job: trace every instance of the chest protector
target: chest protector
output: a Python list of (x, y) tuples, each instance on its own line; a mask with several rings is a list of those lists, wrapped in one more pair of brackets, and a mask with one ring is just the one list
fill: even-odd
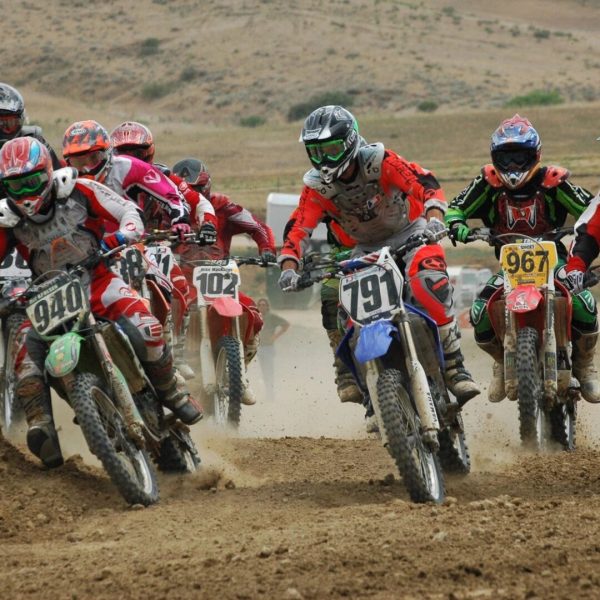
[(332, 201), (337, 209), (337, 213), (328, 215), (359, 243), (371, 243), (383, 240), (404, 229), (409, 223), (409, 207), (406, 195), (398, 190), (385, 195), (380, 184), (385, 149), (382, 143), (363, 145), (356, 156), (358, 169), (353, 181), (346, 183), (338, 180), (329, 184), (322, 183), (317, 169), (312, 169), (304, 176), (304, 183), (324, 197)]
[(67, 265), (76, 264), (97, 250), (98, 242), (93, 232), (84, 228), (86, 221), (89, 217), (84, 196), (75, 189), (68, 198), (55, 200), (54, 213), (47, 221), (39, 223), (24, 219), (14, 230), (14, 234), (18, 241), (25, 245), (30, 250), (30, 258), (29, 263), (33, 273), (37, 276), (49, 270), (63, 268)]

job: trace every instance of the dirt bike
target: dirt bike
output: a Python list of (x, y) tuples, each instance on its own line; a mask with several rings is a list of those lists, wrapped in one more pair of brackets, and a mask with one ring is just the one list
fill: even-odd
[(245, 372), (244, 348), (254, 331), (255, 315), (239, 301), (240, 276), (239, 265), (273, 266), (277, 263), (267, 263), (260, 257), (233, 257), (221, 260), (192, 260), (184, 261), (193, 266), (193, 283), (197, 292), (197, 303), (190, 312), (190, 330), (188, 338), (192, 339), (190, 348), (199, 365), (196, 371), (199, 375), (204, 405), (211, 411), (216, 423), (221, 426), (227, 425), (237, 427), (240, 421)]
[(577, 402), (580, 398), (579, 387), (571, 372), (571, 325), (572, 308), (570, 291), (555, 276), (555, 268), (558, 264), (557, 242), (566, 235), (574, 233), (572, 228), (563, 228), (551, 231), (537, 238), (509, 233), (496, 235), (487, 228), (475, 228), (466, 241), (483, 240), (500, 248), (500, 261), (504, 274), (504, 284), (489, 298), (486, 308), (496, 335), (504, 346), (504, 371), (506, 396), (511, 400), (517, 401), (520, 421), (520, 437), (524, 445), (540, 450), (553, 441), (567, 450), (575, 449)]
[(80, 278), (96, 264), (125, 248), (121, 247), (106, 253), (92, 256), (67, 269), (50, 271), (37, 278), (22, 295), (9, 301), (5, 313), (21, 302), (35, 332), (49, 346), (44, 368), (51, 386), (72, 408), (90, 450), (100, 462), (127, 503), (149, 505), (158, 501), (159, 495), (156, 473), (150, 457), (163, 469), (173, 471), (194, 471), (199, 462), (198, 455), (187, 426), (178, 421), (173, 414), (165, 412), (126, 335), (115, 322), (97, 321), (91, 312), (86, 290)]
[(405, 280), (397, 262), (404, 254), (426, 243), (426, 239), (418, 234), (397, 248), (386, 247), (370, 254), (346, 260), (308, 259), (299, 283), (300, 288), (333, 276), (340, 279), (340, 306), (350, 319), (346, 334), (337, 352), (351, 370), (367, 398), (368, 407), (374, 411), (382, 441), (395, 463), (412, 500), (416, 502), (443, 502), (445, 494), (443, 470), (464, 473), (470, 472), (470, 459), (461, 416), (457, 403), (446, 388), (443, 375), (443, 353), (436, 324), (428, 315), (405, 301)]
[[(0, 325), (0, 427), (5, 435), (10, 435), (24, 420), (24, 415), (22, 409), (18, 404), (14, 393), (15, 379), (14, 365), (16, 357), (16, 336), (25, 318), (23, 311), (16, 311), (2, 319)], [(5, 299), (15, 298), (19, 295), (29, 286), (31, 273), (25, 262), (19, 253), (15, 249), (12, 253), (8, 254), (0, 266), (0, 298)]]

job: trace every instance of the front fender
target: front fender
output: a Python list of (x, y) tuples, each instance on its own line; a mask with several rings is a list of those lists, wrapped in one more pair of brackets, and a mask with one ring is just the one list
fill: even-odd
[(384, 356), (388, 351), (392, 341), (392, 333), (398, 331), (393, 323), (389, 321), (377, 321), (373, 323), (362, 327), (359, 332), (359, 337), (354, 354), (357, 360), (362, 363)]
[(76, 332), (72, 331), (55, 340), (50, 346), (45, 362), (45, 368), (52, 377), (59, 378), (63, 377), (73, 371), (79, 362), (81, 350), (81, 344), (84, 338)]
[(532, 312), (537, 308), (543, 297), (540, 291), (533, 285), (519, 285), (508, 293), (506, 297), (506, 307), (510, 312), (521, 313)]

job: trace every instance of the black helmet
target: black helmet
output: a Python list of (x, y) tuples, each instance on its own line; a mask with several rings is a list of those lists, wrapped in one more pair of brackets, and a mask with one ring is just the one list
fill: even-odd
[(191, 186), (208, 198), (210, 198), (211, 179), (206, 164), (200, 160), (193, 158), (186, 158), (176, 163), (173, 167), (172, 172), (186, 181)]
[(25, 118), (25, 107), (23, 98), (17, 90), (8, 84), (0, 83), (0, 143), (14, 138), (19, 134), (23, 126)]
[(356, 156), (361, 144), (361, 139), (358, 132), (358, 126), (355, 118), (349, 111), (340, 106), (328, 105), (316, 109), (306, 118), (301, 134), (300, 141), (304, 143), (310, 160), (314, 167), (319, 170), (321, 179), (326, 183), (330, 183), (337, 179), (348, 167), (352, 159)]

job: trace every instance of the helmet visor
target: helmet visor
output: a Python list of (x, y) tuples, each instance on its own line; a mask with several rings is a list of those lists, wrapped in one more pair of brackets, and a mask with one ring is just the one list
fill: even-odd
[(496, 167), (502, 171), (524, 171), (529, 169), (534, 166), (537, 160), (537, 152), (533, 149), (500, 149), (494, 151), (492, 155), (493, 162)]
[(306, 144), (306, 148), (309, 155), (310, 159), (315, 165), (319, 165), (325, 161), (336, 163), (341, 158), (342, 158), (347, 148), (346, 141), (341, 139), (339, 140), (332, 140), (324, 142), (312, 144)]
[(18, 178), (10, 179), (5, 179), (3, 182), (9, 195), (14, 198), (18, 199), (29, 196), (40, 195), (43, 191), (48, 182), (48, 175), (45, 171), (41, 171)]
[(17, 134), (21, 128), (22, 120), (20, 116), (14, 115), (0, 115), (0, 133), (10, 136)]

